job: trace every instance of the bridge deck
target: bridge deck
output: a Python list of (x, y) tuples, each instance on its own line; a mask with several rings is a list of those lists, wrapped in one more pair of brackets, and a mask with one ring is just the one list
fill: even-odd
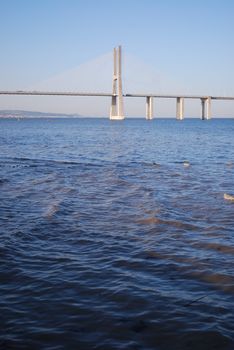
[[(97, 97), (102, 96), (107, 97), (116, 96), (115, 94), (102, 92), (74, 92), (52, 91), (29, 91), (21, 90), (13, 91), (9, 91), (5, 90), (7, 91), (0, 91), (0, 95), (33, 95), (38, 96), (36, 95), (45, 96), (95, 96)], [(167, 98), (169, 99), (174, 98), (197, 99), (205, 99), (209, 98), (213, 100), (234, 100), (234, 96), (219, 96), (197, 95), (189, 95), (185, 94), (185, 95), (180, 94), (176, 95), (168, 94), (144, 94), (146, 93), (138, 94), (132, 94), (126, 93), (128, 94), (123, 94), (123, 97), (146, 97), (163, 98)]]
[(112, 95), (112, 93), (94, 92), (71, 92), (53, 91), (23, 91), (19, 90), (17, 91), (0, 91), (0, 95), (47, 95), (52, 96), (50, 95), (57, 96), (104, 96), (111, 97)]

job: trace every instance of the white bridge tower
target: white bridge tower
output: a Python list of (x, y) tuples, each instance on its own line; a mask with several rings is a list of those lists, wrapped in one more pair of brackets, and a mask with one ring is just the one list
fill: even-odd
[(122, 81), (122, 57), (121, 46), (116, 47), (118, 48), (114, 48), (113, 56), (114, 60), (113, 82), (113, 88), (112, 93), (113, 93), (111, 101), (110, 118), (110, 120), (122, 120), (124, 119), (123, 108), (123, 102)]

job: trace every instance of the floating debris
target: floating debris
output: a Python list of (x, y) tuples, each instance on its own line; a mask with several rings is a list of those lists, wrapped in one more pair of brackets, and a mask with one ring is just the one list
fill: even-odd
[(189, 167), (190, 165), (189, 161), (184, 161), (183, 163), (184, 167)]
[(224, 193), (224, 199), (229, 201), (233, 201), (234, 203), (234, 195), (231, 195)]
[(156, 167), (160, 167), (160, 164), (155, 162), (153, 162), (152, 165)]
[(207, 295), (204, 295), (196, 299), (192, 300), (192, 301), (185, 304), (183, 305), (186, 307), (190, 306), (195, 303), (207, 297)]
[(232, 168), (234, 167), (234, 163), (231, 161), (230, 161), (226, 163), (227, 167)]

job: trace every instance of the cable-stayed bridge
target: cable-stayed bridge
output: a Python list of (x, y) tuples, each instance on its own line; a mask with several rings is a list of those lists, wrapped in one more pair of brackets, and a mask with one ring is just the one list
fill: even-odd
[(201, 101), (201, 120), (207, 120), (211, 118), (211, 100), (234, 100), (234, 97), (230, 96), (211, 96), (207, 95), (171, 94), (143, 93), (123, 93), (122, 82), (122, 55), (121, 46), (118, 47), (114, 48), (113, 57), (113, 79), (112, 92), (107, 93), (103, 92), (65, 91), (61, 91), (19, 90), (12, 91), (6, 90), (0, 91), (0, 95), (20, 95), (43, 96), (73, 96), (106, 97), (111, 97), (110, 110), (110, 120), (121, 120), (125, 119), (124, 110), (124, 98), (145, 98), (146, 102), (146, 119), (149, 120), (153, 119), (154, 99), (176, 99), (176, 116), (177, 120), (184, 120), (184, 99), (196, 99)]

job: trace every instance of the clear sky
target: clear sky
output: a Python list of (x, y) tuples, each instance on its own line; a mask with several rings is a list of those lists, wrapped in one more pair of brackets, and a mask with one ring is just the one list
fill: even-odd
[[(55, 88), (47, 82), (57, 82), (57, 90), (69, 90), (68, 82), (71, 78), (71, 90), (77, 89), (81, 91), (82, 87), (78, 82), (84, 80), (86, 68), (90, 90), (111, 90), (110, 53), (114, 46), (121, 44), (124, 52), (125, 92), (127, 87), (133, 89), (134, 81), (143, 92), (152, 88), (152, 93), (188, 93), (214, 95), (234, 95), (234, 71), (233, 67), (234, 57), (234, 0), (117, 0), (39, 0), (0, 0), (0, 31), (1, 35), (0, 76), (0, 89), (21, 89), (42, 86), (44, 81), (47, 88)], [(72, 99), (68, 103), (64, 100), (29, 97), (0, 97), (0, 109), (13, 108), (20, 108), (44, 111), (85, 113), (85, 105), (88, 105), (86, 110), (88, 114), (105, 114), (106, 101), (95, 110), (96, 99), (90, 105), (90, 100), (79, 101)], [(214, 110), (217, 115), (234, 116), (234, 103), (227, 102), (225, 105), (216, 103)], [(170, 102), (163, 102), (158, 111), (165, 115), (170, 115), (175, 111)], [(135, 104), (139, 110), (129, 107), (129, 114), (144, 113), (143, 101)], [(103, 77), (103, 82), (97, 81), (99, 72), (103, 72), (103, 65), (107, 67), (106, 72), (107, 77)], [(191, 104), (190, 114), (197, 113), (198, 109)], [(92, 67), (98, 74), (91, 77)], [(109, 78), (110, 88), (106, 87)], [(78, 78), (83, 73), (82, 79)]]

